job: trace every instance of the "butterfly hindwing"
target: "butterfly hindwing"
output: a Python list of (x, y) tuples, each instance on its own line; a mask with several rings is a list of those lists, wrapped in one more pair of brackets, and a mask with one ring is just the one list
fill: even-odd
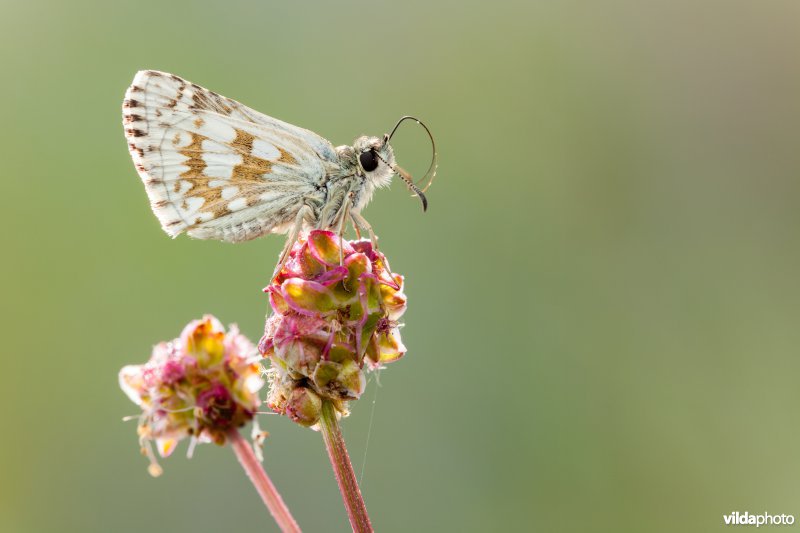
[(127, 93), (123, 106), (125, 131), (136, 167), (143, 180), (154, 211), (166, 232), (173, 237), (183, 232), (197, 238), (236, 241), (247, 240), (270, 232), (280, 231), (291, 222), (303, 203), (324, 201), (319, 188), (328, 170), (336, 166), (338, 159), (331, 144), (311, 132), (269, 117), (173, 75), (151, 71), (143, 71), (138, 73)]

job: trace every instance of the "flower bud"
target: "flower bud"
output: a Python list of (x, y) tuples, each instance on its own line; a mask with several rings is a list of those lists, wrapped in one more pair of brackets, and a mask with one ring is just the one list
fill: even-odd
[(234, 326), (226, 333), (221, 323), (212, 316), (208, 315), (187, 325), (180, 337), (168, 343), (159, 343), (153, 350), (150, 360), (146, 364), (125, 366), (119, 373), (120, 386), (130, 399), (142, 408), (138, 430), (143, 453), (151, 459), (150, 473), (155, 476), (161, 473), (152, 450), (153, 441), (159, 456), (166, 457), (171, 454), (180, 440), (188, 436), (197, 442), (213, 442), (224, 445), (229, 430), (242, 426), (251, 420), (260, 403), (258, 392), (264, 384), (257, 350)]
[(284, 267), (265, 290), (268, 294), (273, 313), (268, 319), (258, 350), (272, 361), (270, 394), (268, 403), (272, 409), (306, 426), (313, 426), (318, 420), (322, 400), (332, 401), (341, 415), (347, 413), (346, 402), (361, 397), (366, 385), (364, 369), (376, 369), (403, 356), (406, 350), (400, 339), (398, 320), (406, 310), (406, 298), (403, 292), (403, 277), (390, 272), (386, 258), (366, 240), (342, 242), (334, 232), (316, 230), (301, 236), (294, 245)]

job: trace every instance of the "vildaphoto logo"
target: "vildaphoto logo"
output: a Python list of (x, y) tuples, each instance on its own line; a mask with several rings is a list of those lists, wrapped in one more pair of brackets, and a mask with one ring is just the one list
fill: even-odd
[(757, 527), (764, 525), (792, 525), (795, 521), (795, 517), (789, 514), (771, 515), (766, 512), (758, 515), (747, 512), (742, 513), (735, 511), (730, 514), (723, 516), (724, 525), (754, 525)]

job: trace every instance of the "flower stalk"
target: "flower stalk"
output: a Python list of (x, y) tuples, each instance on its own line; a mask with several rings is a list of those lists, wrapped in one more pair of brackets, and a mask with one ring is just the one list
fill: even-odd
[(261, 464), (258, 460), (249, 442), (243, 437), (236, 429), (229, 431), (228, 436), (231, 446), (239, 462), (255, 487), (262, 500), (283, 532), (301, 532), (300, 528)]
[(345, 444), (336, 415), (336, 410), (330, 401), (325, 400), (322, 404), (322, 410), (320, 420), (320, 428), (334, 472), (348, 515), (351, 526), (355, 533), (364, 533), (373, 531), (367, 512)]

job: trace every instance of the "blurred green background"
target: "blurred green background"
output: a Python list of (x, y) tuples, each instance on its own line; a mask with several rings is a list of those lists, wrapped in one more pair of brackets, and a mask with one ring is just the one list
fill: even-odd
[[(0, 531), (11, 532), (271, 531), (275, 528), (229, 450), (206, 445), (187, 461), (184, 442), (159, 479), (149, 478), (136, 441), (135, 422), (120, 421), (137, 410), (116, 386), (119, 367), (145, 361), (154, 342), (175, 337), (189, 320), (210, 312), (258, 340), (268, 303), (262, 293), (283, 240), (275, 237), (239, 245), (169, 238), (160, 230), (127, 151), (120, 120), (122, 95), (139, 68), (167, 70), (344, 145), (363, 133), (382, 134), (404, 113), (422, 117), (435, 133), (442, 159), (426, 215), (400, 184), (379, 193), (366, 211), (396, 272), (405, 273), (410, 304), (403, 336), (410, 353), (382, 373), (377, 396), (374, 382), (343, 425), (357, 473), (368, 449), (361, 488), (378, 531), (712, 531), (731, 511), (800, 515), (800, 357), (800, 145), (800, 4), (793, 0), (454, 2), (21, 2), (0, 2), (0, 147), (3, 191), (1, 280), (4, 348), (1, 364)], [(266, 467), (307, 531), (348, 531), (348, 525), (319, 434), (266, 415)], [(419, 176), (427, 165), (429, 147), (422, 131), (408, 126), (394, 143), (400, 164)]]

